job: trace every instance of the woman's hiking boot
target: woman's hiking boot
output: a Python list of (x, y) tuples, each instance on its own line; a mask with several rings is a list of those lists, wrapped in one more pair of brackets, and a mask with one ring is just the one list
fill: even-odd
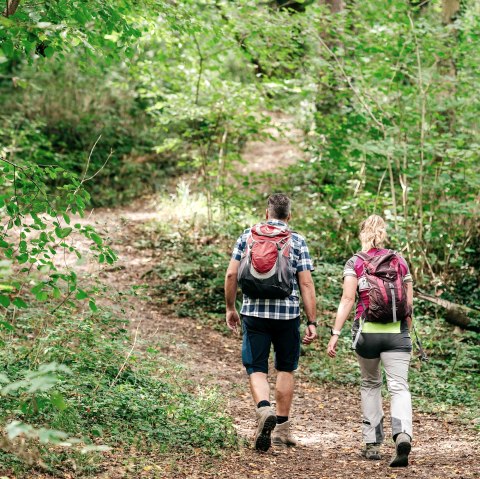
[(380, 451), (381, 443), (366, 443), (365, 448), (362, 452), (362, 456), (369, 460), (381, 460), (382, 458)]
[(397, 435), (395, 442), (396, 452), (395, 456), (390, 464), (390, 467), (404, 467), (408, 466), (408, 456), (411, 450), (411, 439), (409, 435), (405, 433), (401, 433)]
[(277, 424), (273, 432), (272, 437), (272, 441), (274, 446), (287, 447), (292, 447), (297, 445), (297, 441), (293, 437), (290, 432), (291, 421), (287, 421), (281, 424)]
[(256, 415), (258, 424), (254, 440), (255, 450), (266, 451), (270, 448), (271, 444), (271, 431), (275, 428), (276, 424), (276, 415), (271, 407), (272, 406), (264, 406), (256, 409)]

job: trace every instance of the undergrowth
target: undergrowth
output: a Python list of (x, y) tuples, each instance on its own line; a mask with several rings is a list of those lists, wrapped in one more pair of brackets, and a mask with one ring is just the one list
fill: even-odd
[[(12, 382), (24, 377), (27, 370), (36, 370), (40, 364), (57, 362), (69, 369), (59, 373), (58, 380), (53, 389), (33, 394), (22, 388), (16, 394), (7, 394), (2, 397), (0, 412), (2, 423), (18, 420), (33, 426), (62, 431), (81, 440), (83, 444), (111, 446), (113, 455), (120, 450), (132, 449), (150, 454), (192, 450), (197, 447), (209, 454), (217, 454), (220, 450), (236, 445), (236, 438), (230, 418), (223, 413), (224, 405), (220, 395), (213, 389), (200, 389), (188, 380), (186, 372), (178, 365), (162, 357), (153, 343), (144, 348), (139, 344), (130, 356), (132, 339), (127, 331), (123, 314), (117, 309), (106, 307), (94, 312), (57, 310), (54, 319), (43, 306), (16, 317), (14, 331), (2, 332), (4, 343), (0, 352), (1, 372)], [(30, 445), (40, 451), (36, 465), (51, 473), (65, 472), (75, 470), (79, 477), (96, 471), (104, 459), (98, 454), (82, 454), (74, 447), (49, 446), (36, 443)], [(1, 471), (22, 474), (30, 467), (14, 453), (0, 452)]]

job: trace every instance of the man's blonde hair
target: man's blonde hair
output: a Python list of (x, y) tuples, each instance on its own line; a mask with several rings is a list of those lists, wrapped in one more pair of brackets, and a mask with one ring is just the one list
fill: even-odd
[(359, 235), (362, 247), (362, 251), (366, 252), (373, 248), (383, 248), (386, 240), (387, 239), (386, 224), (382, 217), (375, 215), (371, 215), (360, 224), (360, 233)]

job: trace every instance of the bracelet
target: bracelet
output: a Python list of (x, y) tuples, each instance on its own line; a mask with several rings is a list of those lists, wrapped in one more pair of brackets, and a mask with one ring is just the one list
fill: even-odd
[(315, 321), (307, 321), (307, 327), (312, 325), (316, 327), (318, 326), (317, 322)]
[(336, 336), (340, 336), (341, 332), (340, 330), (334, 330), (332, 327), (331, 330), (331, 336), (338, 335)]

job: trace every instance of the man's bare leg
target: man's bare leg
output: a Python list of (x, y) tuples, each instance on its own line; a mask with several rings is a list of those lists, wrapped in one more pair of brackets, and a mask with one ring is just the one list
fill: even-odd
[(288, 417), (292, 403), (293, 399), (294, 385), (294, 376), (293, 372), (279, 371), (277, 375), (276, 388), (275, 394), (276, 400), (276, 410), (277, 416), (284, 416)]
[(256, 405), (261, 401), (270, 401), (270, 388), (267, 377), (267, 374), (260, 372), (255, 372), (249, 375), (250, 387), (253, 399)]

